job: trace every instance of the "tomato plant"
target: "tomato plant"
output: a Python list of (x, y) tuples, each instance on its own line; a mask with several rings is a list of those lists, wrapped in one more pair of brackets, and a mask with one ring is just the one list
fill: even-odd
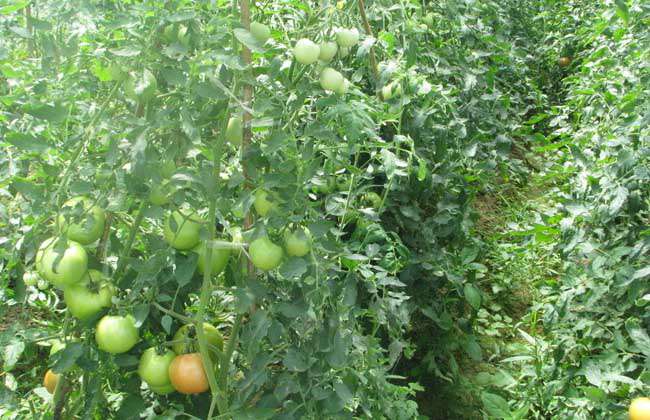
[[(647, 12), (639, 0), (607, 2), (493, 1), (390, 2), (239, 1), (235, 2), (86, 2), (72, 9), (66, 2), (11, 0), (0, 8), (0, 263), (3, 367), (0, 396), (15, 418), (30, 418), (35, 411), (56, 418), (190, 417), (195, 418), (469, 418), (616, 418), (632, 396), (647, 391), (647, 269), (647, 135), (641, 110), (647, 108), (645, 31)], [(62, 376), (52, 399), (37, 386), (46, 364)], [(528, 200), (528, 184), (553, 206), (518, 207)], [(571, 308), (573, 303), (597, 315), (597, 321)], [(546, 258), (562, 261), (540, 275)], [(514, 278), (502, 269), (515, 266), (523, 276)], [(493, 216), (506, 206), (512, 221)]]

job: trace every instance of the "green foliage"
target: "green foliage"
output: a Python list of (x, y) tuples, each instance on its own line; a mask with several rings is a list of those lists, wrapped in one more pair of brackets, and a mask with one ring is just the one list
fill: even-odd
[[(648, 276), (650, 197), (647, 115), (649, 100), (648, 8), (639, 0), (609, 2), (540, 0), (407, 2), (367, 1), (365, 12), (374, 36), (366, 35), (357, 2), (277, 1), (254, 5), (251, 19), (267, 27), (248, 32), (240, 23), (238, 2), (176, 2), (10, 2), (0, 7), (0, 291), (4, 381), (0, 384), (1, 416), (18, 419), (53, 412), (53, 399), (39, 383), (49, 367), (67, 378), (65, 415), (95, 418), (206, 416), (213, 411), (234, 418), (489, 418), (617, 418), (631, 396), (648, 394)], [(81, 322), (69, 316), (60, 292), (34, 276), (36, 251), (44, 239), (61, 234), (56, 221), (71, 215), (84, 221), (83, 208), (65, 211), (62, 203), (83, 195), (106, 211), (105, 228), (97, 241), (85, 245), (89, 268), (103, 272), (117, 290), (111, 308)], [(189, 320), (215, 325), (224, 338), (223, 348), (209, 348), (201, 328), (188, 337), (197, 351), (217, 356), (205, 362), (215, 395), (155, 395), (137, 376), (138, 359), (145, 349), (171, 347), (170, 337)], [(106, 313), (133, 316), (141, 340), (129, 351), (115, 356), (98, 350), (94, 337), (96, 320)], [(310, 243), (293, 252), (276, 248), (268, 271), (246, 274), (260, 250), (247, 246), (262, 237), (283, 246), (290, 233), (305, 229)], [(302, 65), (292, 58), (297, 39), (310, 39), (310, 56), (325, 42), (340, 43), (327, 78), (321, 78), (325, 63)], [(170, 213), (196, 214), (186, 247), (171, 240), (185, 220)], [(532, 207), (520, 204), (531, 197), (515, 193), (534, 173), (541, 200)], [(489, 197), (498, 197), (510, 224), (489, 218)], [(209, 274), (211, 250), (227, 257), (223, 272)], [(46, 357), (54, 339), (65, 341), (65, 348)], [(244, 46), (251, 50), (251, 64), (241, 56)]]

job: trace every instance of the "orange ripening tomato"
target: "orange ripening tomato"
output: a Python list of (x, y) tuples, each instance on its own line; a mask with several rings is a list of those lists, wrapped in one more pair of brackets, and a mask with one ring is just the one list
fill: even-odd
[(189, 353), (175, 357), (169, 367), (169, 377), (172, 385), (179, 393), (188, 394), (196, 394), (204, 392), (209, 389), (209, 383), (203, 365), (202, 359), (200, 353)]

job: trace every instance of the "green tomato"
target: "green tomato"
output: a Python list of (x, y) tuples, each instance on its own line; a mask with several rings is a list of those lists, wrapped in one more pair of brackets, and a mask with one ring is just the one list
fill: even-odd
[[(227, 265), (231, 250), (228, 248), (213, 248), (211, 258), (211, 274), (215, 276), (222, 272)], [(197, 267), (199, 273), (204, 274), (206, 266), (206, 258), (207, 250), (204, 242), (193, 249), (198, 254)]]
[(63, 288), (77, 283), (81, 281), (87, 269), (88, 259), (86, 251), (79, 243), (72, 241), (60, 241), (55, 237), (48, 239), (42, 243), (36, 255), (36, 267), (38, 272), (43, 278), (59, 288)]
[(359, 31), (355, 28), (348, 29), (342, 28), (337, 31), (336, 36), (336, 40), (339, 46), (349, 48), (355, 46), (359, 41), (360, 36)]
[(158, 389), (170, 386), (171, 384), (168, 371), (169, 371), (169, 367), (176, 355), (173, 351), (169, 350), (162, 354), (159, 354), (157, 348), (151, 347), (144, 351), (140, 359), (138, 367), (138, 373), (141, 379), (149, 385), (149, 387)]
[[(197, 352), (199, 348), (197, 338), (196, 327), (192, 324), (185, 324), (177, 330), (172, 339), (174, 352), (179, 355)], [(214, 326), (204, 321), (203, 328), (208, 344), (217, 348), (223, 351), (223, 337), (219, 330)], [(218, 355), (214, 352), (211, 352), (211, 358), (214, 358)]]
[(115, 316), (105, 315), (98, 323), (96, 327), (95, 338), (99, 349), (114, 354), (124, 353), (130, 350), (139, 340), (139, 335), (138, 330), (135, 325), (135, 321), (133, 317), (129, 315), (125, 316)]
[(250, 25), (250, 32), (257, 41), (264, 43), (270, 38), (271, 32), (268, 26), (258, 22), (252, 22)]
[(26, 286), (36, 286), (40, 277), (37, 272), (29, 271), (28, 271), (23, 274), (23, 281)]
[(319, 56), (319, 60), (328, 63), (334, 58), (338, 50), (338, 46), (337, 43), (329, 41), (324, 41), (319, 44), (320, 51)]
[(380, 208), (379, 207), (381, 206), (382, 200), (381, 196), (375, 192), (371, 191), (366, 193), (363, 197), (363, 201), (371, 205), (375, 210)]
[(267, 199), (271, 196), (267, 191), (259, 189), (255, 193), (255, 198), (253, 204), (256, 211), (260, 216), (264, 217), (270, 212), (277, 208), (277, 202)]
[(156, 92), (158, 87), (157, 81), (152, 72), (146, 69), (141, 74), (133, 75), (125, 82), (125, 93), (132, 99), (141, 103), (145, 103), (152, 99)]
[(84, 245), (92, 243), (99, 239), (103, 233), (105, 224), (106, 216), (104, 210), (93, 203), (91, 199), (84, 197), (76, 197), (63, 204), (63, 211), (59, 216), (57, 224), (61, 232), (65, 234), (70, 239)]
[(79, 283), (66, 287), (64, 291), (64, 300), (70, 313), (77, 318), (83, 321), (91, 319), (101, 312), (103, 309), (111, 306), (115, 290), (106, 277), (99, 271), (91, 269), (86, 274), (83, 279)]
[(326, 90), (333, 91), (339, 91), (344, 83), (344, 78), (341, 73), (331, 68), (327, 67), (321, 72), (320, 79), (320, 83), (322, 88)]
[(170, 200), (170, 185), (166, 182), (161, 182), (163, 183), (158, 183), (152, 186), (148, 197), (150, 202), (155, 205), (162, 206), (166, 205)]
[(231, 117), (228, 122), (227, 127), (225, 133), (225, 137), (226, 141), (233, 145), (237, 146), (241, 144), (243, 137), (242, 117)]
[(173, 247), (180, 250), (188, 250), (194, 247), (198, 244), (202, 222), (195, 213), (182, 213), (178, 210), (171, 213), (165, 222), (164, 227), (164, 236), (166, 241)]
[(288, 255), (291, 256), (301, 257), (306, 255), (310, 252), (311, 248), (311, 242), (309, 232), (302, 229), (298, 229), (293, 232), (289, 233), (288, 231), (285, 237), (285, 248)]
[(320, 48), (315, 43), (308, 39), (303, 38), (298, 41), (294, 46), (293, 53), (297, 61), (302, 64), (307, 65), (313, 64), (317, 61), (320, 54)]
[(335, 92), (336, 93), (339, 95), (345, 95), (347, 92), (349, 88), (350, 84), (349, 80), (344, 78), (343, 82)]
[(175, 391), (175, 389), (171, 383), (169, 385), (159, 386), (160, 387), (154, 386), (149, 386), (152, 392), (153, 392), (160, 395), (166, 395), (171, 393)]
[(382, 88), (382, 96), (384, 100), (389, 100), (393, 97), (395, 96), (396, 97), (401, 95), (402, 93), (402, 89), (401, 84), (397, 83), (390, 83)]
[(275, 269), (280, 265), (283, 255), (283, 251), (281, 247), (273, 243), (266, 235), (253, 241), (249, 247), (249, 252), (251, 260), (254, 266), (264, 271)]

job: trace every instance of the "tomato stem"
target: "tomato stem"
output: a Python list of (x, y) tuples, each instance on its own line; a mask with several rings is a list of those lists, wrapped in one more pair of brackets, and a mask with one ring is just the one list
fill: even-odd
[[(194, 319), (199, 349), (210, 388), (212, 398), (207, 419), (211, 419), (216, 405), (220, 413), (224, 413), (228, 408), (227, 389), (223, 388), (220, 394), (214, 367), (210, 355), (209, 347), (203, 324), (207, 307), (211, 296), (212, 289), (211, 285), (212, 271), (212, 264), (207, 262), (203, 275), (203, 280), (200, 297), (199, 307)], [(205, 258), (208, 262), (212, 261), (214, 243), (216, 235), (216, 227), (215, 223), (219, 184), (218, 180), (221, 164), (222, 149), (224, 142), (228, 115), (226, 110), (221, 117), (221, 126), (217, 137), (213, 159), (213, 189), (209, 191), (208, 230), (208, 239), (206, 243)]]
[(131, 227), (127, 241), (127, 242), (121, 254), (119, 259), (118, 266), (115, 271), (114, 278), (117, 282), (122, 273), (127, 265), (126, 260), (131, 251), (135, 238), (138, 229), (144, 217), (144, 212), (147, 203), (144, 199), (140, 204), (137, 212), (136, 217)]
[[(375, 88), (379, 93), (380, 91), (378, 87), (379, 79), (378, 74), (377, 63), (373, 47), (371, 46), (369, 49), (369, 58), (371, 67), (371, 71), (373, 75), (375, 84)], [(359, 10), (364, 27), (365, 31), (368, 36), (373, 37), (373, 33), (368, 21), (365, 10), (365, 0), (359, 0), (358, 3)]]

